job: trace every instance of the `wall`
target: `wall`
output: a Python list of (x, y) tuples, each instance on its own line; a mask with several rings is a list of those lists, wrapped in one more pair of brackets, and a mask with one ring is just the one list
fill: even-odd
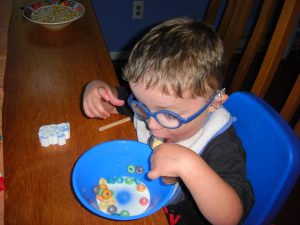
[[(127, 58), (131, 49), (136, 42), (144, 34), (152, 27), (164, 20), (171, 18), (184, 16), (196, 19), (204, 19), (210, 0), (144, 0), (144, 12), (143, 19), (132, 19), (133, 4), (134, 0), (92, 0), (98, 21), (105, 39), (106, 45), (110, 53), (112, 59)], [(237, 49), (239, 51), (244, 48), (248, 38), (255, 24), (256, 17), (262, 2), (262, 0), (254, 0), (255, 2), (253, 10), (250, 16), (249, 21), (242, 38)], [(221, 0), (221, 5), (215, 22), (214, 27), (218, 27), (222, 15), (226, 6), (227, 0)], [(284, 0), (279, 0), (277, 1), (281, 2)]]
[(153, 0), (144, 0), (144, 14), (143, 19), (132, 19), (133, 0), (93, 0), (93, 3), (97, 17), (109, 51), (112, 58), (122, 58), (127, 57), (130, 50), (135, 42), (147, 31), (154, 25), (166, 19), (176, 17), (185, 16), (197, 19), (203, 19), (209, 2), (209, 0)]

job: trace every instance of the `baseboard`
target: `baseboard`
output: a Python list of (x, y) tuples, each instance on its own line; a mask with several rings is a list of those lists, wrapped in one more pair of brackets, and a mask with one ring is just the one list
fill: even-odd
[(128, 59), (130, 54), (130, 51), (120, 51), (116, 52), (109, 52), (110, 56), (112, 60), (119, 60)]

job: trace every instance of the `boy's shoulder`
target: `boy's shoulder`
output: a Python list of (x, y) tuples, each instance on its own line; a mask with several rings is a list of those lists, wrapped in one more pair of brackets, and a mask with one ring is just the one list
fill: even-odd
[(240, 155), (244, 158), (245, 156), (245, 152), (241, 142), (232, 124), (228, 129), (214, 138), (209, 142), (205, 148), (205, 149), (201, 155), (204, 159), (212, 155), (210, 154), (216, 154), (220, 156), (223, 155), (229, 155), (227, 154), (234, 155), (236, 154)]
[(213, 139), (211, 140), (210, 144), (218, 144), (232, 142), (241, 144), (241, 142), (239, 138), (233, 125), (232, 124), (229, 128), (217, 136)]

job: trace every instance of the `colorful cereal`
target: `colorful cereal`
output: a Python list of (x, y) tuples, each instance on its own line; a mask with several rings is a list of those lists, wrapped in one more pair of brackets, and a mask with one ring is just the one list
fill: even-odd
[(141, 166), (136, 166), (135, 172), (139, 174), (142, 174), (144, 172), (144, 168)]
[(128, 211), (126, 210), (122, 210), (120, 213), (121, 216), (129, 216), (130, 215)]
[(132, 185), (134, 182), (134, 178), (130, 177), (126, 177), (125, 179), (125, 183), (128, 185)]
[(101, 195), (104, 199), (108, 199), (112, 197), (112, 191), (108, 190), (109, 189), (104, 189), (102, 195)]
[(101, 178), (99, 181), (99, 185), (93, 187), (94, 192), (96, 195), (97, 202), (100, 210), (105, 213), (115, 216), (127, 217), (137, 215), (143, 213), (147, 209), (150, 204), (150, 193), (146, 186), (139, 178), (127, 176), (115, 176), (117, 177)]
[(107, 211), (109, 214), (113, 214), (117, 212), (117, 207), (114, 205), (109, 205), (107, 209)]
[(146, 190), (148, 188), (144, 185), (142, 184), (138, 184), (140, 185), (137, 185), (136, 189), (138, 190), (136, 191), (142, 192)]
[(142, 197), (139, 202), (142, 206), (145, 206), (149, 204), (149, 199), (145, 197)]
[(80, 15), (80, 11), (74, 10), (70, 7), (67, 7), (63, 5), (50, 5), (52, 6), (42, 7), (37, 9), (33, 11), (31, 15), (31, 19), (38, 22), (49, 23), (58, 23), (68, 21), (74, 19)]
[(132, 174), (133, 173), (135, 172), (135, 166), (133, 165), (129, 165), (127, 168), (128, 172)]
[(116, 179), (116, 182), (120, 184), (124, 182), (124, 178), (122, 176), (118, 176)]

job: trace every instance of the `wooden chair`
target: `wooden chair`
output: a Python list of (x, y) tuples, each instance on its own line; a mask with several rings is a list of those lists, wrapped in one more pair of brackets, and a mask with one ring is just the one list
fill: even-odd
[[(270, 27), (274, 22), (276, 13), (280, 10), (280, 14), (276, 22), (275, 27), (267, 47), (266, 53), (250, 91), (260, 97), (264, 98), (284, 54), (289, 44), (291, 37), (299, 18), (300, 10), (300, 0), (285, 0), (281, 6), (279, 1), (269, 0), (263, 0), (261, 3), (258, 15), (253, 29), (246, 46), (242, 53), (240, 61), (227, 85), (229, 93), (241, 90), (247, 75), (257, 54), (258, 53), (270, 32)], [(225, 70), (227, 73), (231, 61), (246, 28), (251, 13), (254, 9), (255, 4), (255, 0), (247, 0), (243, 1), (235, 0), (228, 0), (220, 25), (217, 29), (219, 35), (223, 40), (225, 48)], [(300, 88), (299, 75), (298, 79), (293, 88), (281, 112), (282, 115), (289, 123), (299, 106), (300, 96), (299, 92)], [(218, 13), (222, 0), (211, 0), (205, 20), (209, 23), (213, 24)], [(300, 122), (299, 118), (294, 130), (300, 135)]]
[[(280, 113), (283, 118), (287, 121), (291, 121), (292, 118), (296, 111), (299, 106), (300, 102), (300, 74), (299, 74), (297, 79), (283, 107), (282, 108)], [(300, 120), (299, 117), (294, 128), (294, 130), (297, 134), (299, 138), (300, 136)]]

